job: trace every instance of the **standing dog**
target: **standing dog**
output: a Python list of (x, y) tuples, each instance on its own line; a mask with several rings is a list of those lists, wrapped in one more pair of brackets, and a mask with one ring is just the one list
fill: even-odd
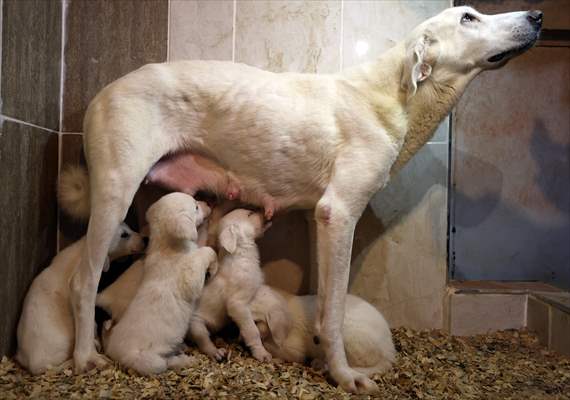
[(242, 337), (255, 359), (261, 361), (269, 361), (271, 357), (262, 344), (259, 333), (250, 311), (249, 304), (263, 283), (263, 275), (259, 262), (259, 253), (255, 240), (261, 236), (270, 224), (264, 224), (264, 216), (260, 213), (243, 209), (237, 209), (224, 216), (219, 222), (219, 243), (222, 249), (219, 272), (205, 288), (196, 311), (191, 320), (189, 329), (191, 338), (198, 346), (201, 351), (219, 361), (225, 356), (225, 350), (216, 348), (210, 338), (210, 333), (214, 333), (222, 329), (227, 324), (229, 316), (238, 326)]
[(190, 196), (182, 193), (172, 193), (163, 197), (151, 206), (147, 212), (147, 219), (151, 229), (149, 245), (144, 261), (144, 271), (140, 286), (120, 320), (111, 328), (107, 327), (103, 339), (106, 354), (113, 359), (145, 375), (163, 372), (168, 368), (181, 368), (189, 366), (192, 360), (188, 355), (178, 353), (183, 341), (196, 302), (201, 294), (207, 271), (214, 273), (217, 265), (216, 253), (209, 247), (197, 248), (197, 227), (207, 215), (202, 214), (200, 205)]
[[(72, 357), (74, 338), (73, 316), (70, 299), (70, 280), (80, 261), (82, 250), (85, 244), (85, 236), (63, 250), (53, 259), (52, 263), (35, 278), (26, 296), (17, 330), (18, 347), (16, 357), (19, 363), (35, 375), (43, 372), (50, 367), (57, 367)], [(109, 254), (106, 265), (112, 260), (126, 255), (144, 251), (144, 244), (142, 238), (123, 223), (112, 238)]]
[[(124, 217), (138, 187), (157, 162), (170, 153), (204, 156), (229, 172), (247, 193), (258, 193), (259, 205), (271, 204), (274, 210), (294, 208), (315, 209), (319, 273), (318, 297), (315, 332), (323, 347), (332, 378), (345, 389), (352, 392), (371, 392), (378, 388), (371, 380), (348, 366), (341, 334), (354, 228), (371, 196), (385, 185), (391, 176), (428, 141), (438, 125), (456, 103), (470, 81), (483, 70), (501, 67), (510, 59), (530, 48), (537, 40), (542, 22), (542, 13), (537, 11), (484, 15), (468, 6), (448, 9), (419, 25), (401, 42), (372, 62), (348, 69), (339, 74), (321, 75), (287, 73), (277, 74), (244, 65), (211, 61), (190, 61), (147, 65), (115, 81), (102, 90), (89, 105), (84, 121), (85, 154), (89, 168), (91, 211), (86, 245), (80, 267), (72, 282), (76, 337), (74, 356), (76, 370), (80, 372), (99, 357), (93, 343), (93, 326), (96, 289), (112, 234)], [(159, 165), (163, 175), (169, 177), (167, 157)], [(184, 161), (177, 156), (175, 166)]]
[[(308, 359), (321, 362), (325, 362), (325, 355), (322, 348), (314, 343), (313, 322), (316, 316), (316, 296), (296, 296), (264, 285), (257, 292), (250, 305), (251, 312), (261, 333), (264, 345), (273, 356), (288, 361), (301, 363)], [(370, 304), (356, 296), (346, 295), (346, 309), (342, 331), (347, 358), (350, 367), (369, 376), (386, 371), (395, 360), (395, 351), (389, 326), (380, 312)]]

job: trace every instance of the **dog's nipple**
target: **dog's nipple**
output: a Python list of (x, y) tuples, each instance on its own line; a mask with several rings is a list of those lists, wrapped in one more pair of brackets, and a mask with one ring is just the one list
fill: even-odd
[(319, 336), (315, 335), (313, 338), (313, 341), (315, 345), (319, 345), (320, 344), (320, 340)]

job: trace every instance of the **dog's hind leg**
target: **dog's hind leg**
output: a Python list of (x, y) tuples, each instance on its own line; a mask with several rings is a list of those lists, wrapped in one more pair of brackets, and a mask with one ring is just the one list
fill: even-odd
[[(151, 154), (155, 150), (148, 146), (131, 146), (126, 150), (123, 142), (99, 135), (98, 142), (86, 140), (86, 154), (89, 166), (91, 205), (91, 215), (80, 265), (71, 281), (71, 297), (75, 326), (75, 345), (73, 357), (76, 371), (80, 372), (90, 367), (103, 365), (106, 361), (97, 352), (94, 345), (94, 317), (96, 292), (105, 259), (107, 255), (111, 240), (117, 228), (126, 215), (135, 193), (139, 185), (155, 160), (159, 158), (161, 154)], [(137, 154), (136, 160), (131, 154)], [(99, 132), (88, 132), (92, 135)]]

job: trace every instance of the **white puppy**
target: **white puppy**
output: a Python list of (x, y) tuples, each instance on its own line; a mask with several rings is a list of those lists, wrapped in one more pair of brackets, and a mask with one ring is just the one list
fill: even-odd
[(257, 290), (263, 283), (263, 275), (259, 265), (259, 253), (255, 239), (260, 237), (271, 223), (264, 224), (264, 217), (262, 213), (241, 209), (237, 209), (224, 216), (219, 222), (219, 243), (222, 252), (219, 272), (205, 288), (200, 299), (199, 305), (191, 320), (189, 335), (202, 352), (218, 360), (223, 359), (226, 350), (216, 348), (210, 339), (209, 335), (222, 329), (228, 322), (228, 316), (238, 325), (242, 338), (256, 359), (262, 361), (270, 360), (271, 356), (266, 350), (261, 342), (260, 336), (249, 309), (249, 305)]
[[(96, 305), (106, 311), (111, 317), (113, 321), (118, 322), (134, 297), (141, 283), (144, 272), (144, 259), (139, 259), (134, 263), (109, 286), (96, 296)], [(205, 245), (208, 232), (208, 221), (202, 217), (195, 221), (199, 224), (198, 233), (198, 247)], [(206, 216), (210, 215), (208, 219), (211, 218), (209, 206), (204, 202), (200, 201), (198, 203), (200, 215)]]
[[(52, 263), (35, 278), (26, 296), (17, 330), (18, 347), (16, 358), (19, 363), (35, 375), (43, 372), (50, 367), (57, 367), (72, 357), (74, 338), (73, 316), (70, 301), (70, 281), (79, 264), (82, 251), (85, 241), (85, 237), (62, 250), (53, 260)], [(127, 225), (123, 223), (113, 237), (108, 258), (111, 260), (129, 254), (140, 252), (144, 249), (144, 244), (141, 236), (131, 230)]]
[(206, 206), (201, 207), (191, 196), (181, 193), (172, 193), (163, 197), (151, 206), (147, 212), (147, 220), (150, 226), (150, 242), (144, 262), (144, 273), (138, 290), (118, 323), (104, 334), (104, 346), (106, 354), (113, 359), (145, 375), (164, 372), (167, 368), (181, 368), (189, 366), (192, 360), (188, 355), (177, 353), (183, 341), (196, 302), (202, 292), (207, 270), (214, 274), (217, 264), (216, 254), (210, 247), (197, 248), (197, 227), (210, 211)]
[[(258, 291), (250, 305), (252, 314), (260, 331), (265, 347), (275, 357), (292, 362), (303, 362), (307, 359), (322, 361), (326, 359), (323, 347), (314, 343), (314, 320), (316, 316), (317, 296), (297, 296), (263, 285)], [(347, 359), (350, 367), (368, 376), (385, 371), (391, 366), (395, 359), (395, 351), (389, 326), (379, 311), (361, 298), (347, 294), (343, 329), (342, 331)]]

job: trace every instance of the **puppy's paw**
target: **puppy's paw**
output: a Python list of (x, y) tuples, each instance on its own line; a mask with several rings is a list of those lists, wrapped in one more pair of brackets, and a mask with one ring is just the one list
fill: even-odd
[(191, 367), (195, 362), (195, 358), (185, 354), (175, 355), (167, 359), (167, 365), (169, 369), (182, 369)]
[(268, 362), (272, 360), (272, 356), (266, 349), (262, 347), (257, 349), (252, 349), (252, 354), (255, 359), (261, 362)]
[(75, 373), (81, 373), (95, 368), (99, 369), (103, 369), (107, 367), (111, 362), (108, 358), (101, 354), (96, 352), (92, 352), (87, 358), (85, 358), (74, 356), (74, 369)]
[(350, 393), (363, 394), (373, 394), (379, 391), (377, 384), (365, 375), (350, 368), (338, 368), (338, 369), (330, 371), (333, 378), (344, 390)]
[(218, 362), (220, 362), (226, 357), (227, 351), (226, 349), (222, 348), (214, 348), (214, 349), (206, 354)]

